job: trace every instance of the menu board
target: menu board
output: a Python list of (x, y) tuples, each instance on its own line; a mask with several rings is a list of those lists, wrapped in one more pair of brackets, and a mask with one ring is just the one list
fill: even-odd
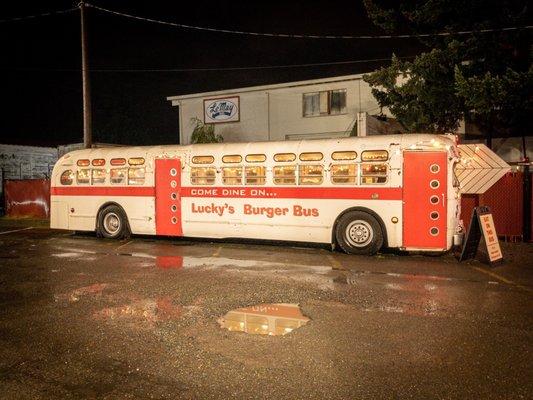
[(503, 257), (497, 236), (492, 215), (490, 212), (483, 214), (478, 214), (480, 221), (481, 228), (483, 233), (488, 254), (491, 263), (501, 260)]
[(496, 231), (491, 211), (488, 206), (482, 206), (474, 208), (474, 209), (468, 231), (464, 242), (459, 261), (462, 261), (475, 258), (481, 237), (483, 235), (490, 263), (495, 263), (502, 260), (503, 258)]

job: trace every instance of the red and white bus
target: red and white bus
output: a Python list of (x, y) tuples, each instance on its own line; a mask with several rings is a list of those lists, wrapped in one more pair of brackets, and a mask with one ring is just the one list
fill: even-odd
[(100, 148), (73, 151), (60, 158), (54, 168), (51, 189), (51, 227), (79, 231), (96, 231), (100, 237), (119, 238), (132, 234), (217, 238), (244, 238), (307, 242), (330, 243), (351, 254), (373, 254), (383, 247), (422, 251), (447, 251), (459, 236), (460, 194), (453, 172), (459, 153), (453, 136), (443, 135), (411, 134), (297, 141)]

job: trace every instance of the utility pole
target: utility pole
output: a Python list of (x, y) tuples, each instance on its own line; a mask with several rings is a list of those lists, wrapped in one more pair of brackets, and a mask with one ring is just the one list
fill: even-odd
[(82, 61), (82, 76), (83, 98), (83, 130), (84, 148), (92, 148), (92, 118), (90, 92), (90, 81), (88, 65), (87, 46), (87, 40), (85, 16), (85, 5), (83, 0), (81, 0), (79, 4), (81, 20), (81, 39)]

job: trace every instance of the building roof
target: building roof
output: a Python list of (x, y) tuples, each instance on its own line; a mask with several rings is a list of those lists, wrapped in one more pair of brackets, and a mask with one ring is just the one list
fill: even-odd
[(173, 105), (178, 105), (181, 100), (226, 95), (246, 92), (261, 91), (273, 89), (288, 88), (293, 87), (315, 85), (334, 82), (341, 82), (345, 81), (358, 80), (362, 79), (363, 74), (356, 74), (352, 75), (349, 75), (317, 79), (283, 83), (248, 87), (230, 89), (182, 95), (172, 96), (167, 97), (167, 100), (171, 101)]

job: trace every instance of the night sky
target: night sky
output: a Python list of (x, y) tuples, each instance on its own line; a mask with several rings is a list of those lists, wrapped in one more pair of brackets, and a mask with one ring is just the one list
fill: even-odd
[[(416, 39), (374, 40), (319, 40), (255, 37), (187, 30), (119, 17), (88, 8), (87, 15), (93, 120), (93, 141), (98, 142), (132, 144), (169, 144), (178, 142), (178, 112), (164, 97), (173, 95), (367, 72), (388, 62), (371, 62), (343, 65), (230, 71), (156, 72), (130, 72), (137, 69), (219, 68), (336, 62), (382, 58), (390, 58), (393, 52), (400, 56), (411, 56), (423, 50)], [(82, 141), (81, 59), (79, 14), (77, 10), (71, 13), (15, 22), (0, 23), (0, 58), (2, 105), (0, 116), (0, 143), (43, 145), (56, 145)], [(358, 2), (257, 2), (246, 1), (190, 2), (190, 9), (184, 9), (179, 1), (144, 1), (94, 0), (88, 2), (106, 8), (146, 17), (185, 24), (235, 30), (283, 33), (332, 35), (376, 35), (384, 33), (369, 21), (363, 5)], [(76, 1), (26, 1), (2, 7), (0, 19), (4, 19), (75, 7)]]

